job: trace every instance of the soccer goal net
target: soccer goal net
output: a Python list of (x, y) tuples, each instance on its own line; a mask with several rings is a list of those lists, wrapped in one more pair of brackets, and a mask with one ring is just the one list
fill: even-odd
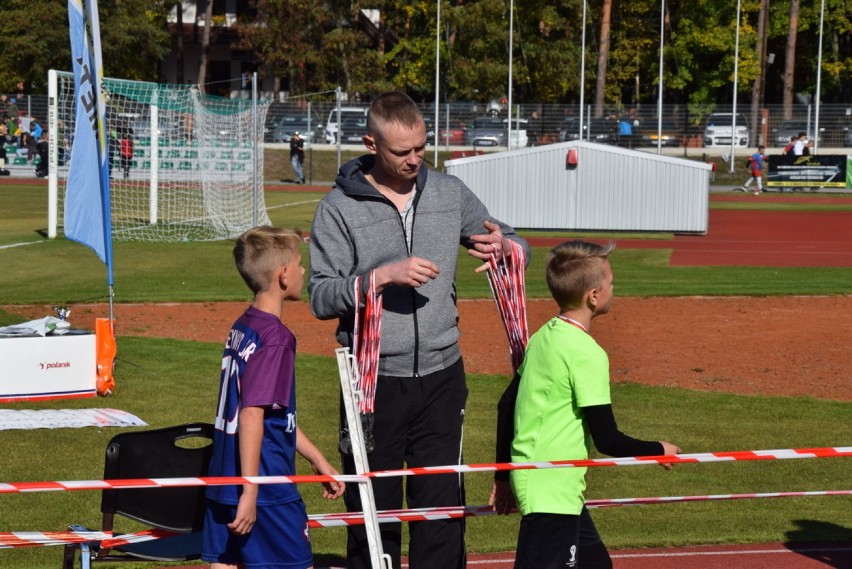
[[(252, 226), (270, 223), (262, 193), (263, 154), (261, 143), (268, 102), (221, 98), (201, 94), (195, 86), (162, 84), (105, 78), (103, 82), (109, 140), (111, 214), (113, 239), (121, 241), (156, 241), (161, 242), (215, 240), (234, 237)], [(57, 226), (63, 226), (64, 200), (75, 122), (73, 73), (50, 71), (50, 89), (55, 95), (50, 98), (50, 163), (55, 165), (55, 175), (51, 175), (54, 214), (49, 222), (54, 236)]]

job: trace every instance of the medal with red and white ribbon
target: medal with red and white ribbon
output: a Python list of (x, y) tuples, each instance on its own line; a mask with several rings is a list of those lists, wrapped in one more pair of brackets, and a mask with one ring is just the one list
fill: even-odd
[[(367, 291), (361, 303), (362, 277), (358, 276), (354, 279), (355, 309), (353, 335), (353, 352), (356, 361), (355, 372), (357, 377), (353, 389), (361, 418), (367, 452), (372, 451), (375, 445), (373, 431), (376, 387), (378, 374), (381, 330), (382, 296), (376, 293), (375, 270), (368, 274)], [(348, 428), (343, 428), (341, 434), (340, 448), (342, 452), (351, 453), (351, 442), (349, 438)]]
[(514, 370), (517, 370), (522, 362), (528, 340), (528, 331), (526, 307), (525, 282), (526, 253), (522, 246), (510, 240), (506, 240), (510, 246), (508, 251), (503, 251), (500, 256), (493, 252), (488, 262), (489, 268), (487, 272), (490, 286), (508, 339), (511, 362)]

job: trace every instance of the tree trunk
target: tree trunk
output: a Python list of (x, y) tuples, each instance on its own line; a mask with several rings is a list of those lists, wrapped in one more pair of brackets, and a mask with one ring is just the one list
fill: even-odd
[(789, 26), (785, 57), (785, 70), (783, 86), (783, 111), (784, 119), (790, 119), (792, 115), (793, 100), (795, 87), (794, 82), (796, 45), (799, 11), (799, 0), (791, 0), (790, 7)]
[(601, 117), (604, 109), (606, 80), (606, 75), (609, 50), (612, 0), (603, 0), (601, 19), (600, 36), (600, 44), (599, 48), (595, 100), (595, 117)]
[(202, 36), (201, 49), (198, 78), (199, 91), (203, 94), (207, 92), (206, 88), (207, 78), (207, 70), (209, 58), (210, 34), (212, 26), (213, 0), (207, 0), (205, 15), (205, 24)]
[[(764, 97), (765, 78), (767, 69), (767, 50), (766, 39), (768, 27), (767, 23), (768, 17), (769, 0), (761, 0), (758, 18), (757, 41), (757, 49), (760, 68), (758, 76), (755, 79), (752, 92), (750, 112), (750, 124), (753, 132), (763, 132), (763, 129), (757, 130), (760, 109), (763, 105)], [(761, 134), (760, 143), (765, 145), (766, 143)]]
[(181, 1), (174, 4), (177, 18), (176, 23), (177, 32), (176, 55), (177, 68), (176, 71), (176, 83), (180, 84), (184, 84), (184, 54), (183, 31), (183, 6)]

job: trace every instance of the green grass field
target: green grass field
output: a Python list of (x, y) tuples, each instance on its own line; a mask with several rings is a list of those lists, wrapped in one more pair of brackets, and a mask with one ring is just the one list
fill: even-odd
[[(620, 428), (636, 437), (669, 437), (688, 452), (852, 445), (851, 404), (803, 398), (754, 397), (619, 384), (612, 387)], [(661, 505), (596, 510), (595, 521), (611, 548), (720, 543), (748, 543), (788, 540), (835, 541), (849, 538), (852, 498), (826, 497)], [(213, 418), (221, 344), (121, 337), (116, 367), (117, 393), (108, 400), (79, 400), (3, 405), (10, 409), (113, 407), (134, 413), (154, 427)], [(105, 299), (105, 269), (89, 249), (62, 239), (47, 242), (39, 232), (46, 226), (46, 191), (42, 186), (0, 185), (0, 304), (58, 304)], [(588, 499), (601, 498), (812, 490), (849, 489), (849, 459), (818, 459), (677, 466), (671, 473), (657, 467), (590, 468)], [(852, 269), (670, 268), (667, 250), (618, 250), (613, 258), (620, 296), (747, 295), (755, 290), (774, 295), (852, 294)], [(116, 302), (246, 300), (249, 296), (232, 267), (229, 242), (167, 244), (115, 243)], [(102, 475), (104, 448), (117, 429), (60, 429), (56, 430), (0, 431), (0, 482), (95, 479)], [(94, 492), (0, 494), (0, 531), (61, 531), (70, 523), (98, 526), (99, 495)], [(298, 359), (300, 425), (336, 463), (336, 420), (338, 381), (334, 358), (301, 354)], [(465, 462), (473, 463), (493, 461), (495, 405), (508, 377), (472, 374), (465, 432)], [(514, 547), (518, 517), (471, 519), (467, 530), (469, 549), (475, 552), (510, 550)], [(266, 192), (272, 223), (308, 229), (319, 193)], [(61, 547), (0, 551), (0, 566), (41, 569), (60, 565)], [(458, 293), (464, 298), (489, 296), (484, 276), (472, 276), (473, 261), (461, 255)], [(342, 529), (314, 530), (314, 549), (317, 554), (342, 554), (345, 539)], [(536, 250), (527, 279), (530, 298), (547, 296), (542, 277), (544, 250)], [(484, 504), (491, 484), (489, 474), (466, 475), (469, 505)], [(341, 511), (343, 502), (325, 502), (316, 487), (302, 488), (310, 512)], [(0, 312), (0, 325), (14, 323), (10, 315)]]

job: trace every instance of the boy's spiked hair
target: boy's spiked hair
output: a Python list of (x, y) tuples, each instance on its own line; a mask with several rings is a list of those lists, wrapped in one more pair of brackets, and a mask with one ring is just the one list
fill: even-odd
[(260, 226), (248, 230), (237, 239), (233, 252), (237, 269), (247, 285), (255, 295), (266, 290), (274, 273), (277, 268), (290, 262), (294, 255), (298, 255), (300, 245), (303, 241), (303, 236), (301, 231), (297, 229), (287, 229), (268, 226)]
[(559, 244), (551, 250), (546, 260), (546, 280), (552, 296), (563, 312), (578, 307), (586, 292), (600, 285), (604, 275), (604, 262), (615, 248), (615, 244), (610, 242), (607, 246), (576, 240)]

